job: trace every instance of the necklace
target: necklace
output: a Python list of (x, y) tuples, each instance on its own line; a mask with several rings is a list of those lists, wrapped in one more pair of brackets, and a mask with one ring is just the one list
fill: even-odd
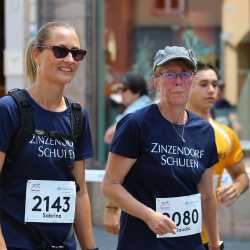
[(187, 112), (185, 110), (184, 113), (184, 123), (182, 127), (182, 130), (181, 135), (178, 131), (174, 124), (175, 123), (173, 123), (170, 121), (168, 119), (166, 115), (161, 107), (160, 103), (159, 105), (158, 103), (159, 109), (163, 117), (169, 121), (173, 129), (177, 135), (181, 140), (184, 144), (186, 141), (184, 137), (185, 128), (187, 120), (185, 120), (185, 113), (187, 116)]
[(185, 122), (182, 128), (182, 133), (180, 134), (172, 122), (171, 125), (175, 132), (182, 141), (184, 144), (186, 141), (184, 137), (185, 127), (186, 123)]

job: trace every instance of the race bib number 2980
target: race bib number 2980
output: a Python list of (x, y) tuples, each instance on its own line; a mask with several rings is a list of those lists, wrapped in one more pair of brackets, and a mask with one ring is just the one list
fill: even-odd
[(172, 219), (175, 223), (177, 228), (176, 234), (168, 233), (162, 236), (157, 235), (158, 238), (167, 237), (175, 237), (186, 236), (199, 233), (201, 232), (202, 215), (201, 210), (201, 201), (200, 194), (196, 194), (192, 195), (179, 197), (165, 198), (156, 198), (156, 211), (166, 215)]
[(53, 223), (73, 223), (74, 219), (75, 209), (76, 191), (75, 182), (71, 181), (56, 181), (34, 180), (28, 180), (26, 188), (25, 218), (25, 222)]

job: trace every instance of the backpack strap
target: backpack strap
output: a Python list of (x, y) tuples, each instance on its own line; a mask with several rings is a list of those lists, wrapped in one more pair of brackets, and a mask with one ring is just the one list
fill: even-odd
[(20, 115), (20, 126), (14, 137), (13, 142), (8, 153), (8, 158), (11, 158), (12, 160), (16, 158), (18, 152), (26, 142), (32, 134), (34, 132), (33, 113), (32, 107), (30, 103), (29, 97), (27, 91), (24, 89), (13, 89), (8, 92), (8, 93), (15, 101), (19, 109)]
[(8, 92), (8, 93), (14, 100), (18, 108), (20, 120), (20, 125), (16, 132), (15, 132), (8, 149), (6, 156), (1, 173), (0, 178), (0, 185), (4, 185), (5, 181), (5, 177), (3, 177), (7, 174), (7, 170), (6, 165), (11, 163), (16, 160), (18, 154), (20, 150), (23, 146), (29, 140), (32, 135), (34, 129), (33, 118), (32, 108), (30, 103), (29, 101), (29, 97), (27, 91), (23, 89), (13, 89)]
[[(75, 148), (75, 150), (78, 146), (80, 142), (80, 138), (82, 133), (83, 121), (83, 115), (81, 107), (79, 103), (75, 103), (70, 101), (69, 99), (65, 97), (66, 104), (67, 106), (70, 110), (70, 114), (71, 130), (71, 134), (74, 142)], [(75, 181), (76, 185), (76, 190), (77, 192), (81, 189), (80, 188), (79, 184)], [(75, 179), (72, 173), (71, 173), (73, 178)]]
[[(28, 94), (25, 89), (11, 89), (8, 93), (15, 101), (19, 109), (20, 115), (20, 127), (16, 133), (15, 137), (13, 141), (16, 142), (10, 147), (10, 151), (8, 153), (11, 158), (15, 158), (19, 150), (26, 141), (33, 133), (37, 134), (41, 131), (35, 131), (34, 129), (33, 112), (32, 107), (30, 103)], [(82, 124), (83, 116), (80, 104), (72, 102), (67, 98), (65, 96), (66, 104), (70, 109), (71, 134), (70, 137), (66, 135), (62, 135), (53, 131), (49, 132), (48, 136), (56, 138), (64, 137), (66, 139), (70, 139), (72, 138), (77, 148), (80, 138), (82, 131)], [(45, 133), (43, 130), (43, 135)]]
[(82, 133), (83, 119), (83, 115), (81, 107), (82, 106), (78, 103), (72, 102), (67, 98), (65, 97), (66, 104), (70, 109), (70, 115), (71, 129), (72, 137), (76, 148), (79, 144), (79, 141)]

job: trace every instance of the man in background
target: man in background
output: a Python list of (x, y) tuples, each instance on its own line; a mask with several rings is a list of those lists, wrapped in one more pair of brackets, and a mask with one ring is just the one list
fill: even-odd
[[(243, 153), (241, 148), (239, 139), (233, 130), (227, 126), (212, 119), (210, 111), (215, 102), (218, 89), (218, 72), (212, 65), (208, 64), (198, 63), (197, 67), (197, 71), (194, 76), (190, 99), (187, 108), (201, 117), (210, 122), (210, 123), (214, 129), (215, 137), (219, 159), (219, 162), (214, 167), (214, 187), (216, 192), (218, 203), (219, 203), (227, 207), (231, 206), (249, 186), (249, 181), (245, 166), (243, 159)], [(223, 173), (225, 169), (226, 169), (232, 178), (232, 183), (221, 187), (221, 181)], [(207, 250), (208, 248), (208, 239), (204, 228), (203, 227), (202, 240)]]

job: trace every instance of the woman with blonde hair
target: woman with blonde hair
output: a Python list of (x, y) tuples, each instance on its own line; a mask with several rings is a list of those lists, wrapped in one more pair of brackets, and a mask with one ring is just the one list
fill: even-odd
[(25, 98), (24, 105), (30, 107), (33, 118), (31, 122), (35, 128), (32, 133), (19, 149), (14, 158), (10, 154), (12, 148), (16, 142), (15, 137), (22, 127), (22, 114), (18, 103), (9, 95), (0, 99), (0, 168), (3, 181), (1, 187), (2, 191), (0, 205), (1, 218), (0, 249), (77, 249), (73, 231), (75, 231), (82, 249), (92, 250), (97, 249), (93, 238), (92, 229), (90, 203), (84, 176), (85, 160), (92, 156), (91, 135), (86, 111), (77, 105), (80, 115), (81, 132), (77, 140), (73, 135), (72, 116), (72, 106), (70, 100), (63, 95), (65, 86), (72, 81), (82, 60), (86, 54), (86, 50), (80, 49), (80, 42), (74, 27), (67, 23), (61, 22), (49, 22), (42, 26), (35, 37), (29, 42), (26, 52), (26, 74), (32, 84), (29, 89), (21, 91)]

